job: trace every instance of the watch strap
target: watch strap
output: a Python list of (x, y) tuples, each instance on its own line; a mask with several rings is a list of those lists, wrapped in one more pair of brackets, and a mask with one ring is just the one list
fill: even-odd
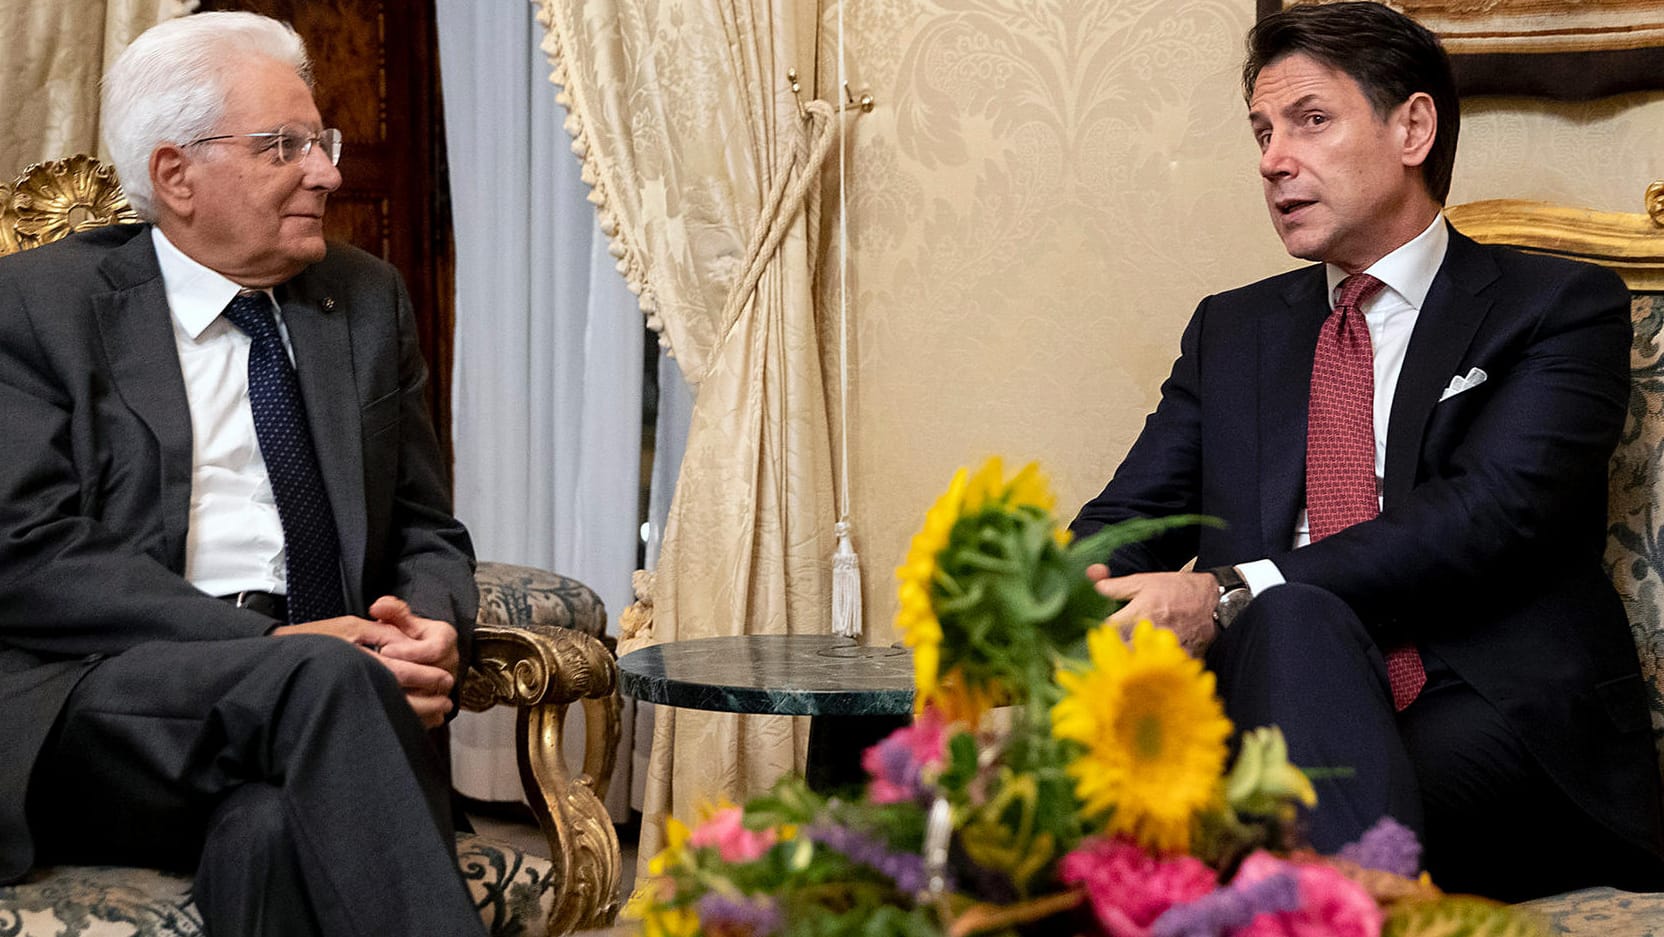
[(1247, 582), (1235, 566), (1228, 565), (1213, 568), (1207, 571), (1218, 581), (1221, 594), (1238, 589), (1244, 589), (1248, 588)]

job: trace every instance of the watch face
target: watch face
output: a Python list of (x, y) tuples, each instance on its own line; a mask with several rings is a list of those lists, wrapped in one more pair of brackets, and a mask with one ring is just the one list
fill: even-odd
[(1245, 609), (1252, 599), (1252, 594), (1245, 588), (1238, 588), (1225, 592), (1220, 598), (1215, 613), (1215, 619), (1221, 628), (1228, 627), (1237, 616)]

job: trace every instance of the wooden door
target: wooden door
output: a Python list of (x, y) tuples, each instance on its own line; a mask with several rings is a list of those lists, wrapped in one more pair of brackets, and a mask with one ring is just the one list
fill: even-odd
[(330, 198), (325, 233), (382, 257), (400, 270), (411, 293), (423, 352), (430, 367), (429, 406), (447, 461), (450, 457), (450, 383), (454, 325), (454, 267), (433, 0), (390, 3), (372, 0), (202, 0), (200, 10), (249, 10), (291, 23), (304, 40), (313, 63), (316, 101), (325, 123), (343, 131), (342, 188)]

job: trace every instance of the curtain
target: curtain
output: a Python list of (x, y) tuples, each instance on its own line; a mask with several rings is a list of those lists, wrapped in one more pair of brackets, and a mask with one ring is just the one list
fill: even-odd
[[(583, 171), (620, 268), (696, 393), (689, 435), (657, 571), (651, 640), (668, 641), (718, 635), (827, 632), (834, 512), (831, 447), (820, 345), (811, 301), (816, 161), (824, 158), (832, 116), (824, 105), (801, 117), (785, 76), (790, 67), (814, 75), (816, 11), (814, 0), (538, 0), (548, 51)], [(807, 726), (787, 717), (745, 717), (659, 707), (648, 783), (640, 855), (659, 849), (665, 813), (691, 818), (698, 804), (722, 796), (740, 799), (766, 787), (799, 762)]]
[[(456, 250), (457, 303), (453, 395), (457, 515), (468, 525), (480, 558), (558, 570), (593, 587), (616, 618), (632, 599), (630, 576), (637, 562), (644, 332), (635, 300), (614, 268), (561, 124), (565, 116), (549, 92), (532, 10), (520, 3), (443, 0), (436, 5)], [(452, 728), (454, 784), (465, 796), (505, 802), (522, 798), (514, 754), (514, 713), (500, 709), (459, 715)], [(608, 805), (621, 818), (627, 805), (615, 794)], [(629, 772), (619, 771), (620, 784), (627, 792)]]
[(99, 83), (105, 69), (138, 34), (156, 23), (187, 13), (197, 5), (191, 0), (0, 0), (0, 35), (6, 39), (7, 56), (0, 60), (0, 101), (6, 102), (6, 133), (0, 136), (0, 183), (8, 183), (32, 163), (77, 154), (98, 154)]

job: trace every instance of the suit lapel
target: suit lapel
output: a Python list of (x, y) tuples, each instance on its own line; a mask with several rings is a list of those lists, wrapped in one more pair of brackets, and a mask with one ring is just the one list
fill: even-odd
[(160, 509), (169, 563), (183, 569), (191, 490), (192, 440), (188, 402), (172, 326), (170, 309), (148, 226), (110, 253), (100, 266), (114, 291), (93, 297), (93, 305), (112, 382), (123, 403), (137, 415), (158, 441), (160, 452)]
[(327, 286), (307, 270), (277, 291), (294, 355), (297, 374), (320, 467), (337, 526), (351, 609), (362, 609), (364, 596), (358, 595), (365, 561), (366, 528), (360, 403), (355, 392), (351, 337), (346, 314), (328, 295)]
[(1298, 274), (1282, 296), (1286, 307), (1261, 316), (1260, 349), (1260, 482), (1261, 520), (1266, 556), (1286, 550), (1293, 537), (1294, 525), (1303, 502), (1307, 413), (1310, 396), (1310, 376), (1318, 333), (1329, 312), (1324, 268), (1320, 264)]
[(1452, 229), (1447, 253), (1418, 316), (1399, 377), (1389, 421), (1383, 496), (1386, 506), (1405, 496), (1414, 485), (1416, 466), (1428, 420), (1445, 387), (1465, 355), (1475, 333), (1493, 304), (1481, 294), (1499, 276), (1494, 263), (1474, 242)]

